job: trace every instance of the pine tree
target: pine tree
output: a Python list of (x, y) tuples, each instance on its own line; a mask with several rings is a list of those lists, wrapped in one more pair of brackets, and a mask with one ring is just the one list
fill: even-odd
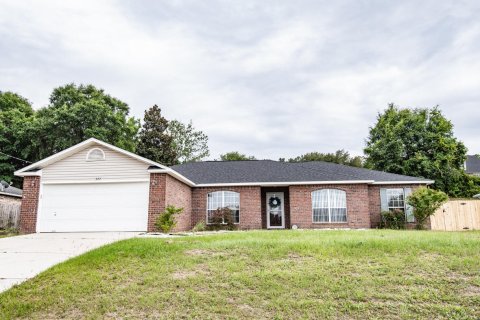
[(174, 165), (177, 157), (175, 150), (172, 147), (172, 137), (167, 131), (169, 123), (167, 119), (161, 115), (161, 110), (156, 104), (152, 107), (145, 111), (144, 122), (139, 135), (139, 142), (136, 150), (137, 154), (149, 159), (167, 166)]

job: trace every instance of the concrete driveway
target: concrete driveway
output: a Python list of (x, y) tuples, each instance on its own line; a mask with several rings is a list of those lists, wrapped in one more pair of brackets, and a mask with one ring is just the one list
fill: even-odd
[(4, 238), (0, 238), (0, 292), (4, 291), (16, 284), (20, 283), (61, 262), (101, 246), (121, 240), (131, 238), (141, 234), (138, 232), (103, 232), (101, 233), (45, 233), (26, 235)]

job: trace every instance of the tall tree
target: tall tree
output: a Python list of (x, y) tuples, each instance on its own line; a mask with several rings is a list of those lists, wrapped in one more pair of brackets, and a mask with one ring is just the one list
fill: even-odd
[(173, 146), (173, 137), (168, 131), (169, 124), (168, 120), (161, 115), (161, 109), (156, 105), (145, 111), (145, 112), (143, 125), (139, 134), (139, 141), (137, 147), (137, 153), (142, 156), (167, 166), (170, 166), (176, 164), (177, 155)]
[(201, 131), (196, 131), (191, 120), (187, 125), (186, 125), (177, 120), (171, 120), (168, 126), (172, 139), (172, 145), (176, 155), (176, 163), (183, 163), (199, 161), (210, 155), (208, 145), (208, 136)]
[(31, 130), (32, 141), (31, 146), (31, 152), (35, 153), (35, 160), (38, 160), (67, 148), (88, 138), (94, 137), (130, 151), (135, 151), (136, 137), (139, 127), (139, 122), (133, 117), (129, 117), (129, 108), (127, 104), (107, 94), (103, 90), (90, 85), (83, 85), (67, 84), (67, 85), (54, 89), (48, 107), (37, 110)]
[(466, 147), (454, 136), (452, 123), (443, 115), (438, 107), (430, 108), (402, 109), (391, 103), (384, 112), (378, 115), (376, 124), (370, 128), (370, 132), (366, 142), (366, 147), (364, 151), (366, 155), (366, 165), (371, 168), (388, 172), (427, 178), (435, 180), (434, 187), (452, 196), (471, 196), (471, 192), (476, 189), (476, 182), (467, 177), (463, 170), (463, 165), (466, 158)]
[(248, 156), (237, 151), (231, 151), (220, 155), (220, 160), (223, 161), (232, 161), (251, 160), (255, 160), (257, 159), (253, 156)]
[(328, 153), (312, 152), (293, 158), (291, 158), (287, 161), (292, 162), (298, 162), (319, 161), (332, 162), (334, 163), (347, 165), (357, 167), (363, 167), (363, 158), (359, 156), (351, 157), (348, 151), (343, 150), (338, 150), (334, 153)]
[(8, 182), (14, 182), (15, 186), (20, 186), (20, 179), (13, 177), (13, 172), (29, 164), (28, 160), (32, 156), (24, 151), (29, 144), (31, 137), (26, 134), (27, 130), (31, 124), (34, 112), (29, 101), (20, 95), (10, 92), (0, 92), (0, 180), (4, 180)]

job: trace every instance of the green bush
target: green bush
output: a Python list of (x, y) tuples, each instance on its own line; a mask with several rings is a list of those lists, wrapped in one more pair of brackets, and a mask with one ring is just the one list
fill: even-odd
[(226, 207), (224, 208), (220, 208), (216, 210), (215, 211), (211, 216), (210, 218), (210, 222), (207, 226), (207, 230), (234, 230), (237, 228), (235, 224), (233, 219), (232, 210)]
[(155, 222), (155, 227), (165, 233), (169, 233), (176, 225), (175, 215), (179, 214), (185, 209), (181, 208), (176, 208), (176, 207), (172, 205), (168, 205), (165, 210), (165, 211), (161, 213), (158, 217)]
[(406, 223), (405, 214), (403, 211), (399, 210), (395, 210), (393, 211), (383, 211), (381, 214), (381, 219), (380, 228), (388, 229), (392, 229), (396, 230), (405, 229)]
[(448, 196), (444, 192), (431, 189), (425, 187), (421, 187), (414, 191), (407, 199), (407, 203), (414, 208), (413, 212), (417, 223), (416, 226), (417, 229), (424, 229), (425, 222), (430, 216), (434, 214), (437, 209), (448, 200)]
[(205, 222), (201, 221), (199, 222), (193, 227), (192, 231), (195, 232), (201, 232), (206, 230), (206, 226)]

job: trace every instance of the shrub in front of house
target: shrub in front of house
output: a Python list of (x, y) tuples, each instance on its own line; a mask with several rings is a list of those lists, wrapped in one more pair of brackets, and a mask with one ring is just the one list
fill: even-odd
[(405, 229), (406, 225), (405, 213), (403, 211), (399, 210), (394, 210), (392, 211), (383, 211), (381, 214), (381, 219), (380, 228), (388, 229), (392, 229), (396, 230)]
[(234, 219), (232, 214), (232, 210), (226, 207), (224, 208), (219, 208), (212, 213), (210, 217), (210, 220), (207, 226), (207, 230), (236, 230), (237, 226), (234, 223)]
[(165, 209), (165, 211), (161, 213), (158, 217), (155, 222), (155, 227), (165, 233), (167, 233), (171, 232), (176, 225), (176, 218), (175, 216), (181, 213), (184, 209), (182, 208), (178, 208), (172, 205), (168, 205)]
[(206, 226), (205, 222), (201, 221), (197, 223), (192, 229), (193, 232), (199, 232), (206, 231)]
[(436, 212), (444, 203), (448, 201), (448, 196), (443, 192), (432, 189), (425, 187), (420, 187), (411, 194), (407, 199), (407, 203), (414, 208), (413, 212), (417, 223), (416, 228), (421, 230), (425, 228), (425, 224), (426, 220)]

